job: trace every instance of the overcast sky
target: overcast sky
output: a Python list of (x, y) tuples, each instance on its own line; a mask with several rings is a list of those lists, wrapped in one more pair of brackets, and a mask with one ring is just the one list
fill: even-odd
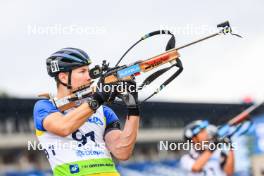
[[(13, 96), (24, 97), (33, 97), (42, 92), (55, 92), (55, 85), (53, 80), (48, 77), (44, 60), (55, 51), (64, 47), (76, 47), (86, 50), (96, 65), (106, 58), (113, 66), (126, 49), (143, 35), (149, 32), (162, 28), (170, 29), (176, 34), (177, 46), (213, 33), (218, 23), (229, 20), (235, 30), (245, 38), (241, 39), (231, 36), (220, 36), (180, 51), (185, 72), (152, 100), (175, 101), (203, 101), (226, 102), (240, 102), (246, 95), (261, 101), (264, 97), (264, 62), (263, 57), (264, 35), (263, 11), (264, 1), (259, 0), (249, 1), (244, 0), (228, 1), (214, 1), (210, 0), (200, 1), (191, 1), (161, 0), (153, 1), (149, 0), (141, 1), (137, 0), (131, 1), (112, 0), (106, 1), (64, 0), (47, 0), (43, 1), (37, 0), (2, 0), (0, 4), (0, 46), (1, 50), (0, 89)], [(128, 63), (151, 57), (163, 51), (168, 37), (161, 36), (143, 42), (131, 52), (123, 63)], [(156, 88), (158, 84), (145, 90), (146, 94)], [(166, 76), (159, 80), (163, 80)]]

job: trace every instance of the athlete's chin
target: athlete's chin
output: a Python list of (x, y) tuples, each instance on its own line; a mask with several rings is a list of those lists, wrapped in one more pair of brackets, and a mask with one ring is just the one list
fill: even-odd
[(84, 83), (72, 86), (73, 89), (77, 89), (83, 86), (89, 86), (93, 83), (91, 82), (84, 82)]

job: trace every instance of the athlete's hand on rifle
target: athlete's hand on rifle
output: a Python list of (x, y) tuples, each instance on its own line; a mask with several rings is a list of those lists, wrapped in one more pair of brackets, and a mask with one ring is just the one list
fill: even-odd
[(232, 141), (230, 137), (226, 136), (224, 137), (217, 137), (216, 139), (216, 143), (220, 143), (224, 145), (230, 145), (228, 146), (232, 147)]
[(125, 84), (124, 89), (125, 87), (125, 91), (120, 94), (119, 95), (119, 96), (125, 104), (127, 108), (128, 112), (128, 116), (132, 115), (135, 116), (139, 116), (139, 112), (138, 97), (137, 86), (135, 81), (134, 80), (124, 81)]
[(87, 101), (90, 106), (90, 108), (94, 110), (94, 111), (102, 105), (103, 103), (108, 102), (113, 102), (115, 99), (117, 95), (117, 90), (115, 89), (116, 85), (115, 83), (113, 84), (105, 84), (103, 80), (103, 78), (99, 78), (101, 79), (98, 81), (95, 93), (92, 95), (92, 99), (91, 99)]
[(225, 137), (227, 136), (223, 137), (215, 136), (213, 138), (208, 141), (208, 145), (213, 144), (214, 144), (214, 147), (208, 148), (209, 150), (214, 151), (218, 149), (227, 149), (227, 148), (231, 149), (233, 148), (232, 141), (230, 137)]

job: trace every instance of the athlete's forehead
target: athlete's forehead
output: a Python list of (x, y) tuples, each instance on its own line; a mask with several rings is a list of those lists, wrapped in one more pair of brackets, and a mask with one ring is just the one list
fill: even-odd
[(89, 72), (89, 66), (87, 65), (83, 66), (73, 69), (76, 71), (84, 70), (88, 70)]

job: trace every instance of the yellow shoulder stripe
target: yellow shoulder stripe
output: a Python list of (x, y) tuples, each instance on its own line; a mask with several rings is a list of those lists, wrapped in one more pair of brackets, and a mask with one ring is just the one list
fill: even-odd
[(36, 129), (36, 136), (40, 136), (44, 134), (44, 131), (41, 131)]

